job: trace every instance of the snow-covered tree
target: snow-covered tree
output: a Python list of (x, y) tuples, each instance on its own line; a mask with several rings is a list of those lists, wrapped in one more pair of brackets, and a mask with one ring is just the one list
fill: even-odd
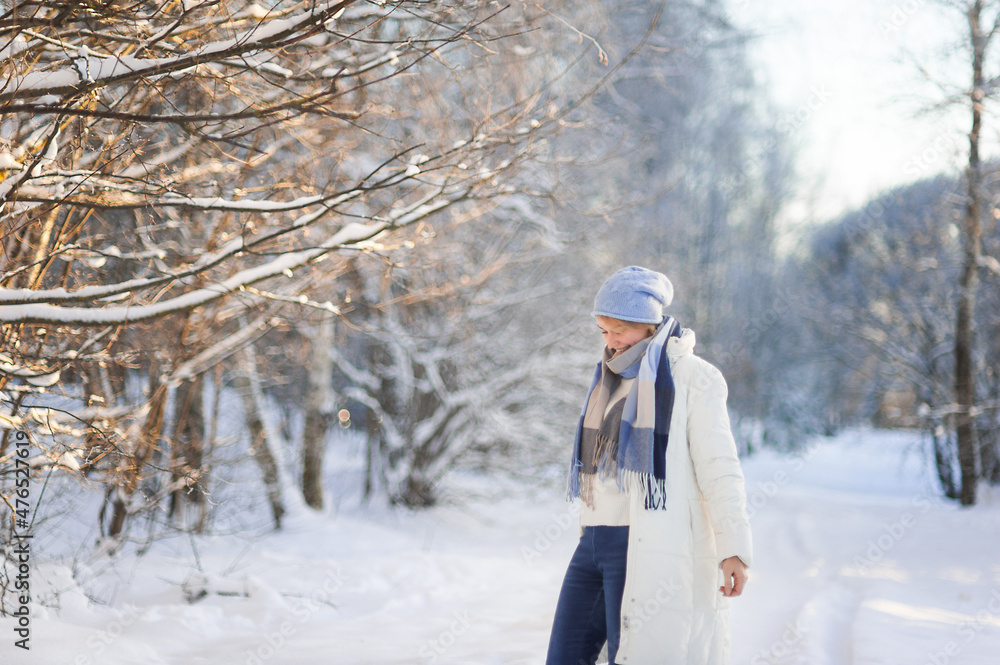
[[(954, 499), (961, 499), (962, 476), (954, 394), (956, 320), (953, 305), (959, 295), (963, 249), (959, 226), (966, 213), (964, 192), (966, 184), (962, 178), (939, 176), (882, 194), (857, 210), (814, 231), (807, 250), (792, 262), (786, 275), (787, 288), (793, 297), (794, 308), (810, 325), (801, 335), (804, 358), (793, 364), (795, 372), (811, 377), (802, 387), (812, 403), (847, 421), (922, 428), (927, 432), (943, 493)], [(977, 432), (977, 456), (983, 461), (978, 477), (997, 482), (998, 393), (994, 367), (1000, 360), (996, 343), (996, 290), (984, 289), (976, 310), (975, 326), (985, 337), (976, 352), (977, 407), (974, 418)], [(985, 178), (995, 178), (995, 165), (983, 169)], [(997, 247), (996, 236), (987, 236), (986, 248)], [(993, 283), (997, 276), (990, 270), (983, 279)]]
[(417, 507), (435, 504), (440, 480), (460, 462), (474, 466), (487, 459), (487, 468), (511, 470), (511, 464), (550, 462), (552, 444), (566, 444), (559, 426), (572, 419), (579, 405), (561, 403), (562, 392), (544, 390), (555, 367), (551, 359), (567, 327), (540, 304), (559, 295), (567, 285), (549, 274), (559, 235), (550, 219), (534, 213), (520, 196), (497, 200), (490, 217), (494, 223), (464, 221), (460, 218), (422, 230), (435, 238), (413, 238), (418, 244), (406, 266), (393, 262), (398, 251), (389, 251), (379, 260), (357, 260), (352, 278), (352, 312), (345, 315), (350, 342), (332, 351), (344, 397), (372, 414), (363, 421), (369, 435), (369, 486), (384, 486), (391, 501)]
[[(978, 305), (984, 268), (996, 265), (996, 258), (984, 253), (984, 237), (992, 195), (982, 156), (993, 119), (992, 104), (997, 95), (1000, 73), (995, 69), (993, 56), (1000, 31), (1000, 3), (993, 0), (936, 0), (933, 4), (942, 9), (940, 18), (951, 49), (917, 55), (920, 75), (931, 82), (936, 95), (927, 101), (927, 109), (955, 109), (967, 118), (967, 149), (963, 149), (964, 173), (961, 216), (956, 226), (960, 243), (960, 271), (950, 305), (954, 312), (952, 395), (947, 427), (954, 432), (960, 471), (958, 497), (963, 505), (973, 505), (977, 498), (977, 483), (983, 470), (977, 422), (983, 397), (980, 379), (981, 341), (985, 336), (978, 333), (979, 325)], [(954, 220), (947, 218), (939, 221), (942, 226), (954, 224)]]
[[(542, 10), (501, 8), (490, 2), (316, 2), (263, 4), (249, 2), (136, 4), (100, 3), (42, 3), (11, 6), (1, 18), (3, 87), (0, 91), (0, 221), (5, 248), (0, 260), (3, 422), (30, 424), (42, 456), (107, 488), (103, 532), (116, 537), (127, 528), (128, 516), (170, 498), (171, 511), (183, 524), (201, 524), (209, 466), (204, 455), (212, 413), (202, 413), (206, 372), (224, 362), (287, 317), (290, 304), (340, 316), (346, 292), (335, 283), (348, 256), (377, 251), (393, 234), (454, 208), (473, 218), (480, 203), (509, 190), (508, 175), (533, 156), (542, 137), (559, 129), (560, 110), (546, 105), (548, 84), (566, 68), (531, 64), (546, 51), (523, 46)], [(267, 444), (264, 426), (250, 432), (252, 447)], [(5, 430), (0, 456), (9, 454)]]

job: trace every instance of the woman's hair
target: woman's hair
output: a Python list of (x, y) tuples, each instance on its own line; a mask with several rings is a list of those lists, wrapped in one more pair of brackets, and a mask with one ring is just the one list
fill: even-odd
[(653, 324), (629, 321), (607, 316), (599, 315), (597, 317), (612, 320), (619, 323), (629, 329), (642, 329), (647, 331), (646, 337), (652, 336), (655, 333), (657, 326)]
[(650, 337), (654, 335), (656, 331), (657, 326), (651, 324), (623, 321), (629, 328), (638, 329), (646, 329), (646, 337)]

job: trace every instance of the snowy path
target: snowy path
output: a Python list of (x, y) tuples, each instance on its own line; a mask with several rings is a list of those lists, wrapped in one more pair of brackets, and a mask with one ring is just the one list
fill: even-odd
[(967, 511), (939, 499), (913, 437), (897, 434), (847, 435), (812, 448), (802, 459), (761, 456), (746, 464), (757, 560), (746, 596), (734, 606), (733, 663), (942, 665), (946, 663), (992, 665), (1000, 661), (1000, 505), (982, 505)]
[[(62, 583), (61, 610), (36, 608), (30, 655), (11, 648), (10, 628), (0, 623), (0, 663), (58, 665), (261, 665), (392, 664), (541, 665), (560, 579), (579, 534), (574, 510), (554, 489), (512, 496), (494, 495), (467, 508), (444, 507), (419, 515), (372, 511), (329, 517), (301, 516), (282, 534), (251, 545), (235, 537), (206, 539), (199, 544), (199, 558), (210, 594), (191, 605), (184, 600), (179, 581), (197, 587), (185, 543), (162, 547), (119, 573), (114, 609), (85, 604), (61, 569), (41, 567), (36, 576)], [(747, 593), (733, 604), (733, 663), (788, 665), (995, 665), (1000, 659), (1000, 499), (965, 511), (938, 499), (912, 436), (866, 432), (819, 443), (798, 459), (760, 453), (745, 464), (757, 556)]]

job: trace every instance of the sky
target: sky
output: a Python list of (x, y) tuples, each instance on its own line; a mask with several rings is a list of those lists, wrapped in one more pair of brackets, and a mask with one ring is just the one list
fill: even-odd
[[(972, 121), (967, 108), (927, 112), (930, 107), (943, 98), (941, 85), (958, 85), (971, 76), (961, 59), (945, 57), (952, 39), (961, 37), (964, 17), (947, 13), (932, 0), (728, 0), (734, 22), (756, 35), (748, 50), (758, 78), (770, 94), (786, 136), (796, 148), (798, 181), (782, 221), (789, 228), (825, 221), (865, 203), (884, 190), (942, 172), (958, 172), (967, 146), (966, 132)], [(933, 84), (921, 73), (921, 66), (932, 74)]]

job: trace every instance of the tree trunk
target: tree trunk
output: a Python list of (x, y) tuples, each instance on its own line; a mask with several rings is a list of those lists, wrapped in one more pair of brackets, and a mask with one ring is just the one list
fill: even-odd
[(1000, 483), (1000, 448), (998, 448), (997, 435), (995, 427), (986, 435), (981, 431), (977, 432), (980, 445), (980, 460), (982, 469), (981, 478), (987, 482), (992, 484), (996, 484)]
[[(112, 515), (106, 532), (109, 537), (116, 538), (124, 531), (128, 515), (128, 499), (134, 492), (142, 479), (143, 472), (150, 457), (156, 449), (162, 433), (163, 421), (166, 409), (167, 389), (161, 380), (159, 363), (154, 359), (149, 368), (149, 390), (147, 399), (150, 406), (144, 423), (140, 431), (139, 439), (132, 452), (117, 453), (118, 459), (118, 471), (115, 481), (117, 485), (109, 487), (104, 500), (111, 503)], [(101, 520), (103, 526), (104, 509), (102, 509)]]
[(381, 439), (379, 431), (379, 419), (373, 410), (369, 406), (366, 410), (366, 420), (367, 424), (366, 431), (367, 436), (366, 445), (366, 467), (363, 499), (366, 501), (370, 499), (374, 491), (377, 480), (377, 475), (381, 459)]
[(946, 497), (957, 500), (959, 493), (953, 471), (954, 454), (949, 433), (946, 431), (939, 435), (936, 431), (936, 427), (931, 425), (935, 465), (938, 478)]
[(208, 510), (206, 468), (204, 462), (204, 441), (205, 425), (203, 405), (203, 377), (199, 376), (181, 382), (176, 394), (176, 413), (171, 459), (172, 484), (179, 485), (172, 491), (169, 514), (172, 519), (181, 518), (187, 529), (188, 507), (196, 510), (194, 529), (199, 532), (203, 529)]
[(306, 410), (303, 439), (303, 466), (302, 489), (304, 498), (308, 506), (318, 510), (324, 507), (322, 480), (323, 458), (326, 436), (333, 412), (335, 397), (331, 382), (333, 363), (330, 346), (333, 342), (334, 323), (332, 316), (323, 319), (310, 341), (310, 362), (308, 376), (308, 389), (305, 406)]
[(962, 272), (958, 300), (955, 345), (955, 378), (954, 387), (956, 410), (956, 429), (961, 477), (960, 501), (963, 506), (975, 504), (979, 468), (974, 416), (975, 390), (974, 334), (974, 320), (981, 242), (982, 179), (979, 146), (984, 95), (983, 64), (987, 41), (981, 26), (982, 0), (975, 0), (968, 14), (973, 58), (973, 85), (971, 94), (972, 112), (972, 128), (969, 135), (969, 157), (967, 173), (968, 198), (962, 230), (963, 254)]
[[(105, 441), (99, 428), (90, 426), (86, 429), (84, 437), (84, 458), (81, 464), (81, 471), (87, 476), (92, 470), (93, 464), (105, 454)], [(100, 368), (96, 365), (88, 365), (82, 369), (82, 375), (84, 402), (87, 406), (96, 405), (107, 405), (107, 396), (104, 392), (103, 386), (97, 375)]]
[(243, 375), (237, 378), (236, 384), (242, 398), (250, 442), (250, 453), (260, 467), (276, 530), (281, 529), (283, 517), (286, 511), (284, 504), (278, 462), (269, 444), (267, 430), (263, 422), (261, 390), (257, 373), (256, 359), (252, 347), (248, 347), (243, 353)]

